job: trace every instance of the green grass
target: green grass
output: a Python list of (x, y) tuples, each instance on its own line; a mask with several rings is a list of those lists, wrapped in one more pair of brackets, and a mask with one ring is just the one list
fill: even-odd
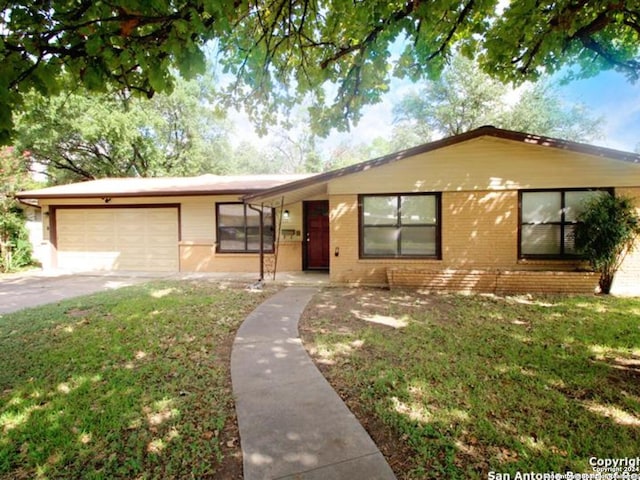
[(238, 326), (244, 318), (268, 293), (251, 293), (235, 288), (224, 288), (208, 282), (163, 282), (117, 290), (6, 315), (0, 317), (0, 478), (204, 478), (216, 476), (227, 442), (233, 442), (225, 430), (233, 416), (228, 360), (230, 343)]
[(486, 478), (489, 471), (505, 473), (528, 472), (593, 472), (588, 463), (590, 457), (610, 458), (637, 457), (640, 444), (640, 300), (603, 297), (504, 298), (485, 296), (426, 295), (413, 291), (354, 290), (327, 290), (307, 310), (301, 324), (304, 341), (331, 382), (359, 415), (375, 420), (363, 423), (383, 426), (397, 443), (389, 455), (404, 455), (408, 458), (390, 458), (399, 478)]

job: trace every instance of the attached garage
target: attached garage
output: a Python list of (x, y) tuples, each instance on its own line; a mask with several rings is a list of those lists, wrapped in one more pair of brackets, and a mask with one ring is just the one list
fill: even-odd
[[(36, 201), (42, 212), (42, 229), (43, 269), (60, 269), (74, 271), (137, 271), (176, 272), (183, 271), (256, 272), (259, 268), (259, 254), (253, 251), (239, 252), (219, 251), (216, 221), (216, 204), (241, 204), (244, 195), (305, 178), (310, 175), (260, 175), (220, 176), (208, 174), (196, 177), (122, 178), (106, 178), (21, 192), (15, 196), (33, 206)], [(299, 235), (290, 234), (280, 249), (281, 265), (289, 265), (289, 269), (300, 269), (301, 260)], [(287, 227), (292, 232), (301, 231), (300, 227), (289, 221)]]
[(55, 232), (55, 245), (57, 253), (57, 267), (75, 271), (104, 270), (152, 271), (179, 271), (179, 210), (177, 206), (147, 207), (114, 207), (93, 208), (57, 207), (54, 212)]

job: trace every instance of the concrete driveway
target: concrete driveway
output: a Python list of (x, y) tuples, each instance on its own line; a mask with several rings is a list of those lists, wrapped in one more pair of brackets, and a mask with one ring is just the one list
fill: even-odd
[(21, 274), (8, 275), (0, 276), (0, 315), (32, 307), (106, 290), (110, 290), (146, 282), (156, 279), (165, 277), (171, 274), (135, 273), (86, 273), (72, 274), (65, 272), (57, 272), (45, 273), (38, 270)]
[[(258, 277), (257, 273), (180, 273), (163, 272), (159, 273), (149, 272), (93, 272), (71, 273), (67, 271), (49, 271), (34, 270), (18, 274), (0, 275), (0, 315), (23, 309), (102, 291), (124, 287), (159, 279), (184, 280), (211, 280), (224, 283), (238, 283), (249, 285), (254, 284)], [(269, 277), (266, 282), (289, 286), (294, 285), (319, 286), (329, 284), (329, 275), (324, 272), (279, 272), (274, 283)]]

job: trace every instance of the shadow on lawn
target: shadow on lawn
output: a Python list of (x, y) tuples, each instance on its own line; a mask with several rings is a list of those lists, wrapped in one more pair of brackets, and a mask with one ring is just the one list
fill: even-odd
[(210, 478), (220, 473), (222, 456), (237, 451), (237, 437), (233, 425), (233, 400), (231, 395), (228, 363), (234, 331), (244, 317), (267, 293), (249, 296), (242, 290), (222, 289), (212, 284), (183, 282), (169, 287), (150, 285), (92, 296), (79, 300), (26, 311), (4, 317), (0, 329), (0, 350), (7, 362), (0, 371), (0, 478), (139, 478)]
[[(203, 467), (202, 473), (212, 473), (221, 456), (219, 444), (216, 440), (224, 426), (227, 412), (207, 412), (207, 417), (197, 418), (203, 413), (198, 404), (202, 400), (193, 397), (207, 386), (194, 384), (187, 386), (175, 378), (178, 374), (175, 367), (167, 371), (150, 361), (145, 363), (138, 353), (138, 358), (100, 369), (100, 373), (74, 375), (63, 381), (28, 378), (5, 393), (7, 401), (0, 416), (0, 478), (33, 478), (37, 476), (58, 476), (62, 474), (68, 478), (79, 478), (94, 475), (112, 478), (134, 478), (144, 472), (160, 478), (164, 472), (173, 476), (187, 476)], [(226, 409), (230, 408), (229, 399), (223, 400)]]
[[(312, 353), (325, 373), (354, 410), (365, 416), (374, 416), (391, 431), (397, 443), (411, 446), (411, 459), (389, 459), (399, 478), (486, 478), (488, 472), (593, 472), (588, 458), (636, 457), (640, 436), (640, 300), (599, 297), (516, 297), (424, 295), (414, 291), (361, 290), (325, 293), (306, 313), (302, 326), (306, 343), (310, 341)], [(367, 320), (378, 317), (386, 318), (386, 325)], [(383, 432), (371, 432), (375, 439), (384, 437)], [(393, 450), (382, 451), (393, 458)]]

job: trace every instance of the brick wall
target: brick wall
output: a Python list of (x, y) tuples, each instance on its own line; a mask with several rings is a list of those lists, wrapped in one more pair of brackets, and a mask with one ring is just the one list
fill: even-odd
[[(180, 270), (184, 272), (260, 272), (259, 254), (229, 253), (216, 253), (214, 244), (187, 242), (181, 242), (180, 249)], [(301, 270), (301, 242), (284, 242), (279, 245), (277, 268), (278, 272)], [(265, 254), (265, 272), (273, 267), (275, 260), (273, 254)]]
[(386, 270), (389, 285), (393, 287), (410, 286), (417, 286), (429, 291), (448, 292), (511, 294), (516, 293), (573, 293), (590, 294), (595, 292), (598, 284), (598, 275), (590, 272), (533, 271), (469, 270), (456, 270), (452, 269), (438, 270), (423, 268), (392, 267)]
[(340, 256), (331, 258), (331, 282), (346, 284), (385, 284), (390, 283), (427, 287), (438, 290), (508, 292), (568, 292), (584, 293), (593, 292), (598, 278), (582, 271), (585, 266), (583, 262), (571, 261), (541, 261), (521, 260), (517, 259), (518, 203), (518, 191), (479, 191), (475, 192), (443, 192), (442, 197), (442, 260), (418, 259), (359, 259), (358, 218), (357, 195), (334, 195), (330, 196), (331, 222), (331, 251), (340, 250)]
[(214, 244), (210, 244), (186, 242), (181, 242), (180, 249), (180, 271), (187, 272), (254, 272), (259, 273), (260, 269), (259, 258), (259, 254), (227, 253), (222, 254), (216, 253)]

